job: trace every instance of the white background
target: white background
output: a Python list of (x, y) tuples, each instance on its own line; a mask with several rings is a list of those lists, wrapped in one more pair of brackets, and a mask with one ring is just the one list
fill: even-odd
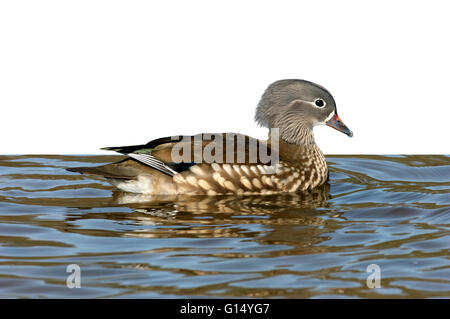
[(253, 120), (255, 106), (267, 85), (281, 78), (302, 78), (321, 84), (331, 91), (337, 101), (339, 116), (355, 134), (352, 139), (328, 127), (315, 128), (316, 140), (325, 154), (352, 153), (368, 154), (449, 153), (450, 6), (448, 1), (194, 1), (18, 1), (0, 1), (0, 154), (89, 154), (104, 153), (100, 147), (143, 143), (162, 136), (206, 132), (239, 132), (262, 138), (266, 137), (266, 129), (257, 127)]

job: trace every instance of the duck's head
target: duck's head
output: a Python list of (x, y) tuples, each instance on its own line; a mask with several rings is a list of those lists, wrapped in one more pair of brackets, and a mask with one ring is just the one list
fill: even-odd
[(333, 96), (323, 87), (314, 83), (303, 80), (291, 79), (287, 80), (282, 80), (272, 83), (266, 90), (262, 96), (256, 110), (255, 120), (259, 125), (271, 128), (279, 128), (281, 138), (288, 142), (292, 143), (313, 142), (312, 132), (312, 128), (317, 125), (328, 125), (346, 134), (351, 137), (353, 133), (340, 119), (337, 114), (336, 105)]

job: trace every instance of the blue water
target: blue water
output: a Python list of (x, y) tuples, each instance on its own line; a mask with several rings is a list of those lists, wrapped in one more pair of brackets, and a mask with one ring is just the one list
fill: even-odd
[[(275, 196), (152, 197), (119, 192), (106, 182), (65, 171), (67, 167), (105, 164), (120, 158), (116, 156), (0, 156), (0, 298), (161, 298), (198, 297), (373, 298), (387, 297), (402, 298), (450, 297), (450, 157), (441, 155), (425, 156), (326, 156), (331, 170), (329, 184), (308, 194), (290, 194)], [(69, 264), (79, 264), (81, 288), (68, 288), (67, 283)], [(380, 288), (369, 288), (367, 267), (374, 263), (380, 270)]]

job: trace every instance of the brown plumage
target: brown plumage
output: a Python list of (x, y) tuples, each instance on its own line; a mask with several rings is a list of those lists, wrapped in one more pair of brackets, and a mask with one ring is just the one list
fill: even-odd
[(304, 191), (312, 189), (327, 182), (328, 172), (325, 158), (314, 141), (312, 129), (315, 125), (326, 124), (351, 136), (351, 132), (341, 121), (337, 115), (335, 103), (330, 93), (318, 85), (302, 80), (283, 80), (271, 84), (262, 97), (257, 109), (255, 118), (260, 125), (279, 129), (279, 141), (276, 130), (267, 141), (257, 140), (248, 136), (232, 133), (171, 137), (154, 140), (144, 145), (105, 148), (130, 156), (120, 162), (94, 167), (71, 168), (70, 171), (104, 177), (112, 184), (123, 190), (134, 193), (211, 195), (228, 194), (269, 194)]

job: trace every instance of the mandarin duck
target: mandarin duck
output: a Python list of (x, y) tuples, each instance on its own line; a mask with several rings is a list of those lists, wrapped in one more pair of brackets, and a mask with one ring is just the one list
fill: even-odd
[(95, 167), (82, 167), (68, 168), (69, 171), (102, 177), (121, 190), (134, 193), (176, 195), (180, 194), (197, 195), (252, 194), (273, 194), (308, 191), (325, 183), (328, 179), (328, 167), (324, 156), (314, 140), (313, 126), (325, 124), (350, 136), (354, 135), (339, 118), (333, 96), (322, 86), (305, 80), (289, 79), (273, 82), (264, 92), (256, 108), (255, 121), (260, 125), (270, 129), (268, 140), (258, 140), (245, 135), (233, 133), (209, 134), (204, 133), (192, 136), (173, 136), (156, 139), (141, 145), (102, 148), (126, 155), (126, 158), (118, 162)]

